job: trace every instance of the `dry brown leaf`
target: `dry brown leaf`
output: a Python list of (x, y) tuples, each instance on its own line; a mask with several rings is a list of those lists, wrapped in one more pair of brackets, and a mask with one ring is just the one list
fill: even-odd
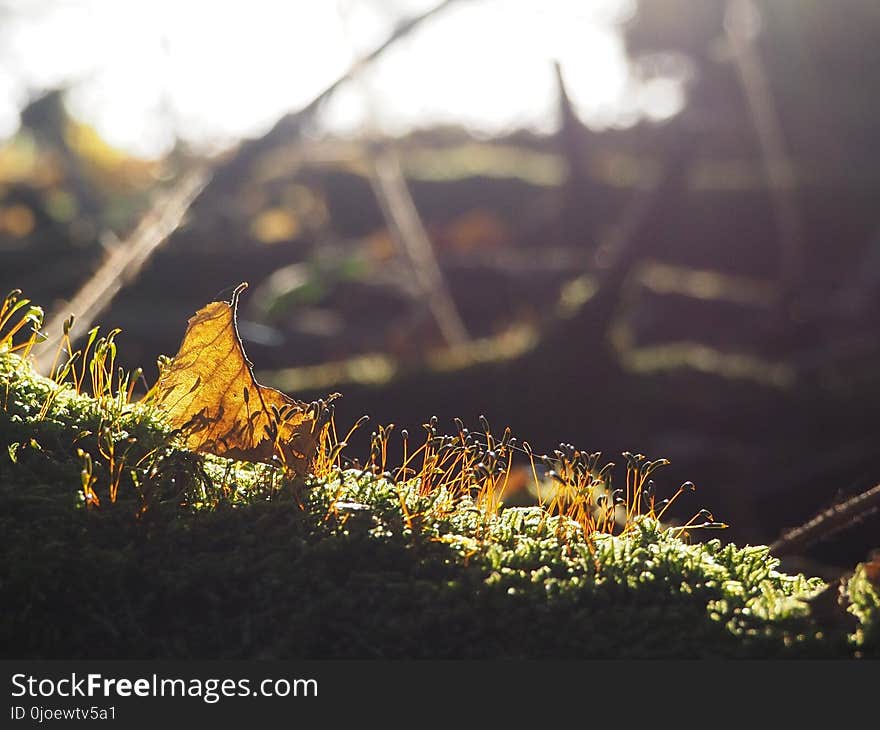
[(196, 312), (190, 320), (178, 353), (162, 370), (155, 391), (156, 403), (169, 415), (171, 424), (182, 431), (189, 449), (234, 459), (272, 463), (275, 457), (298, 474), (306, 474), (316, 455), (321, 433), (329, 415), (327, 403), (337, 395), (309, 404), (291, 398), (280, 391), (257, 383), (237, 330), (236, 313), (239, 295), (248, 286), (244, 282), (235, 289), (231, 302), (212, 302)]

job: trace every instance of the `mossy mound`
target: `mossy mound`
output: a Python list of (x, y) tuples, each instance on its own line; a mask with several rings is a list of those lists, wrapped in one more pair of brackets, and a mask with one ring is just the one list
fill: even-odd
[[(810, 600), (826, 586), (818, 579), (782, 574), (765, 546), (740, 548), (717, 541), (691, 545), (653, 519), (639, 518), (625, 536), (597, 535), (588, 541), (575, 523), (535, 508), (481, 509), (470, 499), (439, 489), (420, 495), (418, 480), (398, 483), (370, 473), (334, 470), (322, 479), (286, 480), (275, 467), (232, 463), (179, 450), (161, 413), (117, 399), (92, 399), (63, 386), (47, 409), (42, 408), (55, 384), (34, 374), (26, 361), (0, 352), (0, 532), (4, 557), (0, 579), (0, 640), (9, 658), (540, 658), (877, 656), (878, 592), (863, 570), (848, 585), (856, 629), (821, 626), (811, 613)], [(99, 490), (113, 475), (106, 452), (127, 455), (114, 502)], [(99, 504), (86, 498), (88, 459)]]

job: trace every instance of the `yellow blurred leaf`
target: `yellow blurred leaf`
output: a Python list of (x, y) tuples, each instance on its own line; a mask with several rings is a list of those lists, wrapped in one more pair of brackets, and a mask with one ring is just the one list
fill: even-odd
[(294, 214), (283, 208), (274, 207), (263, 211), (252, 220), (251, 231), (255, 238), (264, 243), (275, 243), (293, 239), (298, 235), (300, 228), (298, 220)]
[(113, 191), (139, 189), (155, 184), (157, 174), (161, 167), (161, 162), (135, 157), (107, 143), (92, 126), (69, 119), (64, 131), (65, 139), (69, 147), (85, 164), (91, 177), (101, 186)]
[(511, 240), (512, 234), (507, 224), (491, 211), (476, 209), (463, 214), (444, 227), (442, 231), (438, 236), (440, 245), (448, 245), (453, 248), (463, 251), (471, 251), (483, 248), (494, 248), (502, 246)]
[(22, 238), (30, 234), (33, 230), (35, 226), (35, 217), (33, 212), (29, 207), (19, 204), (15, 204), (0, 209), (0, 230), (16, 238)]

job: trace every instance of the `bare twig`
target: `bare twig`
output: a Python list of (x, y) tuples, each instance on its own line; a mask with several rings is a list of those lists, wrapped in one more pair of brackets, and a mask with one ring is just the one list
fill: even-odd
[(770, 546), (771, 553), (778, 556), (796, 553), (821, 539), (826, 538), (854, 524), (880, 508), (880, 483), (870, 489), (822, 512), (804, 524), (788, 531), (779, 539)]
[(430, 240), (424, 228), (404, 178), (397, 155), (390, 149), (384, 147), (371, 153), (371, 170), (370, 181), (387, 223), (389, 231), (399, 247), (405, 251), (432, 314), (448, 345), (459, 345), (470, 339), (447, 285)]
[(757, 21), (757, 11), (752, 0), (728, 0), (725, 22), (725, 30), (761, 149), (764, 172), (772, 202), (782, 256), (783, 293), (790, 295), (799, 282), (803, 267), (802, 256), (803, 226), (794, 191), (795, 177), (793, 164), (787, 149), (781, 124), (768, 79), (759, 52), (754, 43), (754, 29), (750, 27)]
[(50, 337), (35, 358), (37, 370), (48, 371), (55, 356), (55, 347), (61, 339), (63, 324), (71, 312), (77, 316), (69, 333), (71, 340), (75, 340), (90, 329), (96, 318), (122, 287), (134, 278), (155, 250), (180, 226), (191, 204), (203, 188), (209, 176), (204, 168), (185, 175), (176, 186), (158, 199), (129, 237), (111, 251), (101, 266), (71, 300), (51, 314), (43, 331)]
[[(390, 145), (381, 142), (365, 145), (364, 150), (369, 162), (369, 179), (392, 239), (411, 266), (418, 288), (448, 345), (461, 345), (469, 340), (467, 329), (458, 311), (438, 261), (435, 250), (422, 222), (403, 173), (399, 156)], [(366, 78), (355, 70), (351, 77), (361, 88), (370, 131), (374, 134), (377, 127), (375, 96)], [(348, 16), (340, 4), (339, 11), (345, 29), (349, 31)]]

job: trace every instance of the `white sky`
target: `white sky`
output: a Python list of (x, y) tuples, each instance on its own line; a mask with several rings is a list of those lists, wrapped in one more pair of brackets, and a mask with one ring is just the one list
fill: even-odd
[[(145, 157), (163, 154), (176, 133), (197, 146), (214, 150), (266, 130), (281, 115), (306, 103), (347, 68), (355, 54), (364, 52), (384, 38), (397, 20), (434, 6), (435, 0), (0, 0), (0, 139), (15, 132), (19, 110), (31, 93), (64, 83), (76, 84), (68, 102), (72, 113), (92, 124), (111, 143)], [(633, 0), (461, 0), (394, 47), (368, 73), (372, 119), (385, 131), (396, 133), (437, 123), (458, 123), (488, 135), (520, 126), (550, 132), (556, 124), (556, 94), (552, 61), (560, 61), (572, 97), (586, 123), (596, 126), (631, 123), (644, 115), (658, 119), (675, 113), (683, 103), (681, 88), (670, 81), (637, 86), (629, 77), (617, 24), (632, 13)], [(357, 131), (366, 121), (363, 87), (342, 89), (327, 107), (323, 122), (333, 132)]]

